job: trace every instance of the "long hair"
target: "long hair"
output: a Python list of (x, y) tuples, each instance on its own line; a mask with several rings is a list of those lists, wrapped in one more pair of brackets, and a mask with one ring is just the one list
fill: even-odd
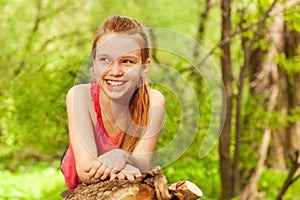
[[(128, 108), (131, 119), (132, 120), (128, 120), (126, 128), (122, 133), (118, 146), (122, 149), (127, 151), (132, 152), (141, 138), (145, 132), (146, 128), (149, 123), (150, 103), (150, 90), (148, 82), (143, 78), (141, 77), (136, 89), (130, 99)], [(137, 42), (141, 48), (141, 52), (142, 64), (146, 64), (149, 57), (150, 52), (148, 39), (142, 25), (135, 20), (124, 17), (117, 16), (113, 16), (106, 19), (103, 24), (100, 28), (94, 40), (92, 48), (92, 58), (94, 61), (96, 54), (96, 49), (98, 41), (106, 34), (111, 33), (115, 33), (126, 34), (132, 36)]]

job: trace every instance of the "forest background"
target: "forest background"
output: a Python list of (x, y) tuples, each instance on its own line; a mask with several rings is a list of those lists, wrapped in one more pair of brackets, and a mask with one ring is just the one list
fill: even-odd
[[(269, 0), (257, 1), (243, 0), (239, 1), (221, 0), (155, 0), (151, 1), (133, 0), (67, 0), (63, 1), (49, 0), (0, 0), (0, 42), (1, 46), (0, 67), (0, 199), (61, 199), (58, 194), (66, 188), (59, 167), (60, 158), (68, 145), (68, 137), (65, 101), (66, 92), (76, 83), (86, 81), (87, 75), (79, 71), (90, 65), (89, 59), (91, 44), (99, 26), (106, 17), (113, 15), (121, 15), (136, 19), (150, 28), (151, 43), (155, 47), (152, 60), (155, 69), (150, 77), (153, 86), (162, 91), (166, 98), (166, 117), (157, 148), (162, 149), (172, 143), (172, 149), (153, 164), (163, 164), (163, 170), (170, 183), (187, 179), (197, 184), (205, 194), (204, 199), (300, 199), (299, 171), (300, 127), (300, 4), (300, 0), (273, 1)], [(186, 88), (190, 88), (196, 99), (188, 98), (191, 93), (186, 94)], [(197, 109), (187, 113), (195, 104)], [(166, 40), (168, 46), (163, 46)]]

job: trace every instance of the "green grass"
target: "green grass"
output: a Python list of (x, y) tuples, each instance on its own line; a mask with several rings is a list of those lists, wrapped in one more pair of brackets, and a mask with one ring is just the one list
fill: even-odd
[(2, 169), (0, 171), (0, 199), (20, 199), (24, 200), (51, 199), (51, 200), (62, 199), (60, 196), (60, 192), (66, 189), (64, 182), (64, 180), (59, 168), (59, 163), (55, 162), (54, 164), (41, 163), (31, 166), (19, 166), (18, 170), (14, 172)]

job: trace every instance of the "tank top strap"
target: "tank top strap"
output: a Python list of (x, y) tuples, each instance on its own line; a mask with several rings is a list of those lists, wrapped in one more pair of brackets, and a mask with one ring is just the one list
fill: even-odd
[(90, 90), (91, 95), (94, 105), (94, 109), (96, 114), (97, 120), (97, 124), (95, 125), (96, 137), (97, 138), (101, 137), (101, 134), (104, 134), (107, 139), (112, 143), (115, 145), (117, 144), (121, 136), (121, 133), (120, 133), (115, 137), (110, 137), (107, 132), (103, 124), (100, 105), (99, 99), (100, 93), (100, 87), (97, 82), (98, 81), (93, 80), (91, 83)]
[(91, 82), (90, 91), (91, 95), (94, 105), (94, 109), (96, 113), (97, 121), (100, 125), (102, 121), (102, 120), (100, 108), (99, 98), (100, 90), (100, 86), (97, 84), (96, 80), (94, 80)]

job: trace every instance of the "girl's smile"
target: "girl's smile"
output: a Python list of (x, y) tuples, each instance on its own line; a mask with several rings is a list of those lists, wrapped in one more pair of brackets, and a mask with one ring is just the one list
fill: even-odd
[(119, 87), (123, 85), (125, 85), (123, 84), (127, 81), (113, 80), (106, 80), (106, 82), (109, 86), (114, 87)]

